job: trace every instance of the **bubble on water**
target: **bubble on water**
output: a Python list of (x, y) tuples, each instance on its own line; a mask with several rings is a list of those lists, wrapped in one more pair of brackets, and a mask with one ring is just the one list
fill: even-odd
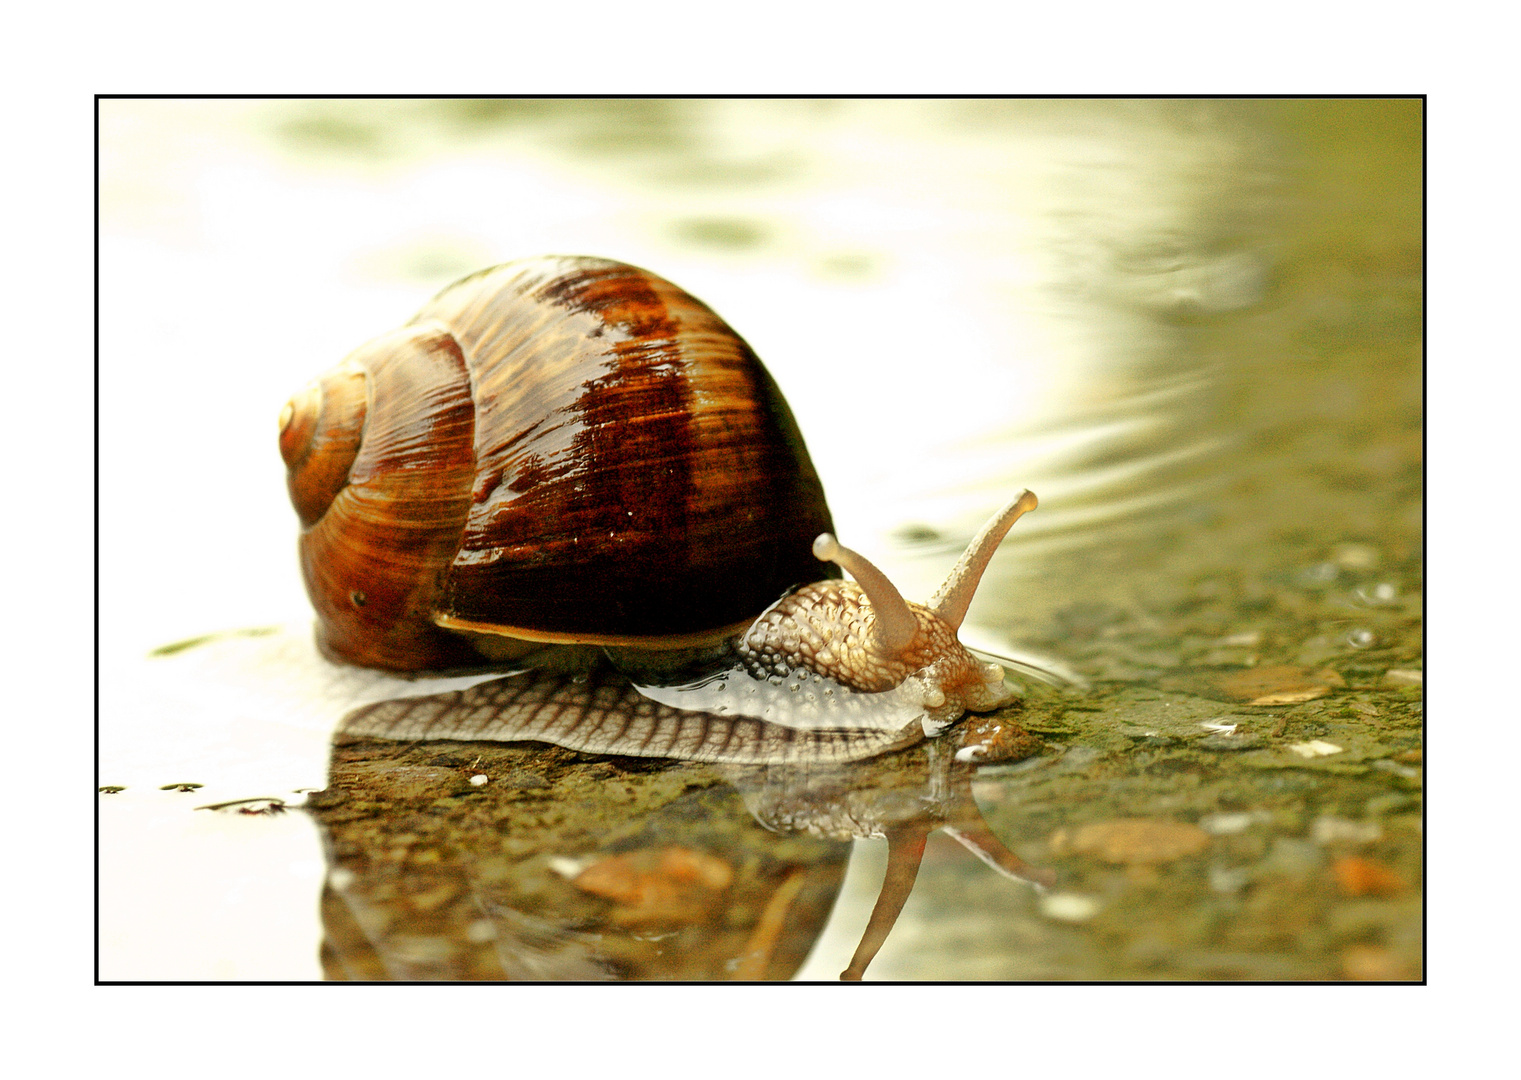
[(1332, 560), (1342, 567), (1354, 570), (1372, 569), (1380, 562), (1379, 550), (1370, 545), (1362, 543), (1345, 543), (1337, 546), (1332, 553)]
[(1397, 599), (1399, 594), (1398, 588), (1390, 582), (1377, 582), (1379, 583), (1361, 585), (1354, 590), (1354, 595), (1365, 604), (1374, 605), (1386, 605), (1394, 603)]
[(1357, 628), (1348, 633), (1346, 640), (1353, 647), (1361, 649), (1370, 647), (1376, 643), (1376, 637), (1372, 631), (1365, 628)]
[(1305, 568), (1298, 575), (1300, 583), (1309, 586), (1322, 586), (1334, 582), (1340, 574), (1340, 568), (1335, 562), (1321, 562)]

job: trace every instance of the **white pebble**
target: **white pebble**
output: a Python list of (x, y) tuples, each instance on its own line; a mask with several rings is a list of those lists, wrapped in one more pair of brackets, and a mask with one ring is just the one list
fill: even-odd
[(1344, 543), (1337, 546), (1331, 556), (1340, 566), (1350, 569), (1370, 569), (1378, 565), (1380, 558), (1378, 550), (1366, 544), (1356, 543)]
[(494, 923), (488, 919), (479, 919), (469, 924), (466, 930), (466, 939), (475, 943), (484, 943), (493, 940), (497, 937), (497, 929)]
[(1219, 639), (1218, 644), (1225, 646), (1250, 647), (1260, 644), (1262, 639), (1262, 632), (1253, 630), (1235, 634)]
[(1245, 813), (1219, 813), (1205, 816), (1198, 821), (1199, 827), (1212, 835), (1230, 835), (1242, 833), (1260, 818), (1257, 813), (1243, 812)]
[(1099, 901), (1094, 897), (1072, 893), (1052, 893), (1042, 897), (1040, 901), (1040, 911), (1048, 917), (1068, 922), (1082, 922), (1092, 918), (1098, 911), (1100, 907)]
[(596, 858), (575, 858), (564, 856), (553, 856), (546, 861), (550, 870), (566, 879), (573, 879), (594, 862)]
[(1311, 830), (1311, 836), (1317, 843), (1324, 844), (1339, 842), (1368, 843), (1380, 839), (1383, 831), (1377, 822), (1361, 822), (1334, 816), (1321, 816), (1315, 821)]

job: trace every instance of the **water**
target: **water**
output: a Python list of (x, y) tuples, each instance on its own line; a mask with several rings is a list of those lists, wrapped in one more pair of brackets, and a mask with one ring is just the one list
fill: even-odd
[[(789, 399), (825, 484), (841, 540), (874, 558), (910, 599), (927, 600), (983, 518), (1022, 486), (1042, 499), (1001, 548), (970, 612), (968, 641), (1070, 669), (1085, 689), (1026, 684), (1030, 704), (1014, 718), (1041, 744), (1034, 757), (981, 766), (970, 785), (982, 820), (1012, 852), (1059, 875), (1047, 894), (1005, 878), (936, 831), (914, 890), (869, 979), (1410, 979), (1421, 976), (1422, 383), (1421, 108), (1413, 101), (298, 102), (102, 102), (101, 480), (102, 781), (126, 789), (101, 798), (103, 978), (321, 978), (317, 912), (331, 860), (306, 814), (249, 815), (190, 807), (329, 786), (329, 734), (345, 707), (398, 692), (396, 683), (324, 668), (310, 653), (274, 420), (288, 394), (361, 342), (402, 322), (444, 283), (493, 262), (544, 252), (598, 253), (650, 267), (709, 302), (754, 345)], [(845, 964), (873, 901), (881, 841), (861, 841), (802, 977), (833, 978)], [(1207, 839), (1199, 852), (1149, 861), (1103, 831), (1131, 818), (1188, 825)], [(132, 903), (145, 879), (178, 871), (184, 884), (169, 910)], [(152, 648), (213, 631), (282, 627), (149, 659)], [(1285, 668), (1252, 698), (1238, 694), (1231, 673)], [(723, 821), (743, 821), (744, 786), (705, 773), (701, 787), (738, 791)], [(1237, 832), (1205, 828), (1222, 816), (1246, 815)]]

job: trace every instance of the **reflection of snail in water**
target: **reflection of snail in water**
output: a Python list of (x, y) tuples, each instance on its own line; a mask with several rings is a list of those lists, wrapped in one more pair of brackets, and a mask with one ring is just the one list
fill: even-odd
[[(838, 764), (704, 765), (587, 757), (550, 747), (494, 742), (339, 741), (333, 746), (328, 789), (310, 796), (306, 808), (319, 821), (332, 870), (323, 894), (324, 966), (330, 978), (401, 979), (782, 979), (794, 977), (834, 912), (848, 935), (856, 915), (837, 910), (849, 840), (885, 836), (889, 853), (884, 883), (842, 979), (861, 979), (912, 891), (929, 834), (942, 828), (1000, 874), (1042, 887), (1055, 881), (1050, 871), (1026, 864), (989, 829), (971, 792), (975, 761), (1008, 761), (1036, 752), (1042, 741), (993, 718), (976, 718), (947, 736), (875, 761)], [(980, 906), (936, 915), (985, 925), (990, 913)]]
[[(596, 751), (649, 721), (643, 753), (744, 762), (796, 756), (758, 732), (754, 719), (798, 715), (792, 729), (877, 730), (876, 741), (834, 738), (823, 757), (866, 756), (913, 740), (912, 720), (934, 726), (1008, 702), (1002, 667), (976, 659), (955, 637), (982, 572), (1008, 528), (1037, 501), (1023, 491), (978, 534), (930, 605), (908, 604), (876, 567), (834, 540), (822, 488), (787, 404), (749, 346), (705, 305), (652, 273), (600, 258), (547, 257), (511, 263), (472, 275), (442, 291), (408, 324), (365, 345), (291, 401), (282, 413), (280, 443), (302, 528), (301, 563), (327, 656), (360, 665), (414, 672), (498, 665), (536, 671), (495, 685), (496, 699), (478, 703), (495, 718), (544, 721), (515, 735)], [(689, 688), (680, 700), (633, 688), (583, 660), (598, 647), (634, 682)], [(505, 737), (476, 726), (458, 737)], [(555, 659), (544, 644), (575, 647)]]
[(530, 744), (369, 742), (333, 748), (327, 789), (311, 796), (306, 808), (319, 826), (330, 869), (322, 894), (322, 964), (328, 979), (597, 981), (606, 980), (772, 980), (793, 978), (827, 922), (844, 876), (849, 844), (803, 835), (779, 836), (754, 822), (734, 788), (710, 765), (597, 758)]
[(977, 719), (959, 733), (964, 749), (953, 755), (937, 740), (903, 756), (900, 769), (872, 771), (869, 780), (855, 773), (859, 765), (811, 767), (727, 766), (727, 778), (740, 790), (753, 817), (768, 829), (834, 839), (885, 838), (889, 852), (883, 882), (863, 935), (840, 979), (858, 982), (887, 939), (914, 886), (930, 833), (941, 829), (1001, 875), (1043, 888), (1056, 883), (1051, 870), (1027, 864), (988, 828), (972, 792), (973, 761), (991, 754), (991, 760), (1018, 758), (1033, 752), (1040, 742), (1016, 727), (1001, 727), (996, 720)]

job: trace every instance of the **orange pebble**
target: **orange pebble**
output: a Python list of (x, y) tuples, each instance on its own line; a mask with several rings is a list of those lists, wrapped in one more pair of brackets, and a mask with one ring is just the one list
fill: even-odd
[(1404, 887), (1404, 883), (1394, 871), (1385, 864), (1372, 859), (1356, 856), (1346, 856), (1336, 860), (1331, 867), (1332, 873), (1342, 891), (1349, 896), (1387, 896), (1400, 892)]

